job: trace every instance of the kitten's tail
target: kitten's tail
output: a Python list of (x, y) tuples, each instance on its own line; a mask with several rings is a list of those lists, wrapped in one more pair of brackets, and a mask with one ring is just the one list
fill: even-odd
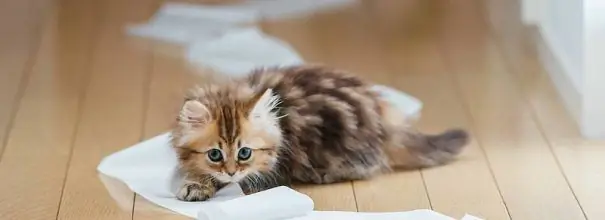
[(462, 129), (451, 129), (439, 134), (431, 135), (407, 131), (401, 136), (395, 137), (392, 144), (385, 149), (389, 159), (390, 166), (394, 169), (413, 169), (437, 166), (450, 162), (459, 154), (468, 143), (469, 137), (468, 133)]

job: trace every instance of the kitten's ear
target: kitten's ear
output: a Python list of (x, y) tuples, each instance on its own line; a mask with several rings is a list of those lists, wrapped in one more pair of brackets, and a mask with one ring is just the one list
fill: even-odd
[(252, 99), (251, 103), (251, 109), (248, 116), (250, 120), (277, 120), (277, 116), (274, 110), (279, 103), (279, 96), (272, 93), (274, 92), (269, 88), (259, 96)]
[(211, 121), (211, 116), (210, 112), (206, 106), (197, 100), (187, 100), (183, 105), (180, 112), (179, 117), (179, 124), (192, 128), (196, 127), (200, 127), (206, 124)]
[(180, 111), (178, 119), (178, 134), (175, 139), (177, 147), (185, 146), (193, 140), (199, 135), (199, 129), (203, 128), (211, 121), (212, 117), (209, 110), (205, 105), (200, 102), (196, 100), (187, 100), (183, 105)]
[(280, 103), (280, 97), (276, 94), (274, 94), (272, 89), (268, 89), (261, 94), (256, 96), (250, 103), (251, 107), (248, 117), (249, 122), (252, 126), (252, 129), (262, 132), (268, 136), (265, 136), (267, 142), (276, 144), (281, 143), (282, 135), (279, 120), (282, 116), (278, 114), (277, 108)]

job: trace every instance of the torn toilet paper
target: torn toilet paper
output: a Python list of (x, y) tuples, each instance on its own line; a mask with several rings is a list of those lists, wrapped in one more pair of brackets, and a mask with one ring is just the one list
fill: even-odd
[(358, 0), (309, 0), (305, 1), (293, 0), (251, 0), (242, 2), (243, 3), (218, 6), (199, 5), (180, 3), (165, 3), (147, 24), (142, 24), (129, 26), (127, 30), (129, 34), (176, 44), (184, 46), (186, 51), (186, 58), (193, 64), (230, 76), (240, 76), (246, 74), (252, 68), (260, 66), (279, 66), (304, 63), (304, 61), (290, 45), (276, 38), (264, 34), (256, 24), (261, 19), (280, 19), (306, 15), (322, 10), (354, 4)]
[[(176, 185), (179, 181), (174, 172), (177, 165), (176, 155), (170, 146), (170, 133), (164, 133), (113, 154), (103, 159), (97, 169), (100, 173), (124, 182), (131, 190), (151, 202), (180, 214), (193, 218), (208, 220), (219, 220), (240, 219), (241, 215), (251, 220), (388, 220), (455, 220), (452, 218), (430, 210), (417, 210), (402, 212), (368, 213), (329, 211), (314, 211), (313, 202), (308, 196), (299, 193), (286, 187), (280, 187), (246, 196), (237, 184), (232, 184), (218, 191), (217, 195), (206, 202), (186, 202), (176, 199), (174, 192)], [(471, 216), (465, 216), (462, 220), (480, 220)]]
[(213, 202), (203, 204), (200, 208), (198, 215), (198, 220), (211, 220), (215, 219), (226, 220), (253, 219), (257, 216), (267, 220), (274, 219), (289, 219), (297, 217), (304, 217), (313, 211), (314, 205), (312, 200), (308, 196), (295, 191), (287, 187), (281, 186), (263, 192), (237, 198), (219, 203)]
[(202, 66), (209, 68), (221, 73), (226, 73), (232, 76), (238, 77), (247, 74), (251, 70), (260, 66), (285, 66), (303, 64), (303, 60), (289, 44), (278, 39), (264, 34), (258, 29), (254, 27), (245, 28), (227, 31), (226, 34), (211, 41), (193, 43), (188, 50), (187, 58), (192, 64)]
[(164, 41), (184, 45), (196, 42), (203, 42), (224, 35), (227, 31), (240, 28), (244, 26), (253, 26), (261, 20), (280, 19), (302, 16), (314, 13), (318, 11), (355, 4), (359, 0), (273, 0), (269, 1), (263, 0), (248, 0), (239, 4), (219, 5), (206, 5), (169, 2), (163, 5), (147, 24), (130, 26), (128, 28), (129, 33), (137, 36), (153, 38)]

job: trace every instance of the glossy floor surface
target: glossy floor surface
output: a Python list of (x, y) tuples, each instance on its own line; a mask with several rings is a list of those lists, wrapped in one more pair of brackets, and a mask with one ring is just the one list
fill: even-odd
[[(309, 61), (324, 63), (355, 72), (365, 78), (403, 90), (421, 99), (426, 104), (418, 127), (427, 132), (436, 132), (455, 126), (469, 128), (474, 140), (458, 162), (438, 168), (390, 174), (372, 180), (320, 186), (304, 186), (297, 189), (313, 197), (319, 210), (395, 211), (430, 208), (457, 218), (468, 213), (487, 219), (545, 219), (550, 220), (605, 219), (605, 143), (583, 140), (538, 61), (533, 48), (518, 45), (516, 50), (506, 49), (513, 46), (507, 38), (489, 32), (483, 2), (466, 0), (431, 0), (419, 1), (375, 0), (356, 7), (342, 9), (305, 18), (264, 22), (264, 30), (289, 42)], [(192, 84), (194, 75), (181, 59), (160, 52), (161, 45), (133, 40), (124, 34), (125, 25), (147, 20), (161, 4), (161, 0), (16, 0), (3, 2), (0, 8), (0, 104), (0, 219), (112, 219), (186, 219), (153, 205), (131, 192), (119, 182), (98, 175), (95, 169), (102, 157), (167, 130), (181, 101), (181, 94)]]

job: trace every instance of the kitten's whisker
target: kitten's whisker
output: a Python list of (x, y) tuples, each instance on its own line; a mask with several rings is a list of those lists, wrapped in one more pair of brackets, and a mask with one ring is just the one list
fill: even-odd
[(280, 119), (288, 116), (288, 114), (284, 114), (280, 116), (276, 116), (277, 119)]

